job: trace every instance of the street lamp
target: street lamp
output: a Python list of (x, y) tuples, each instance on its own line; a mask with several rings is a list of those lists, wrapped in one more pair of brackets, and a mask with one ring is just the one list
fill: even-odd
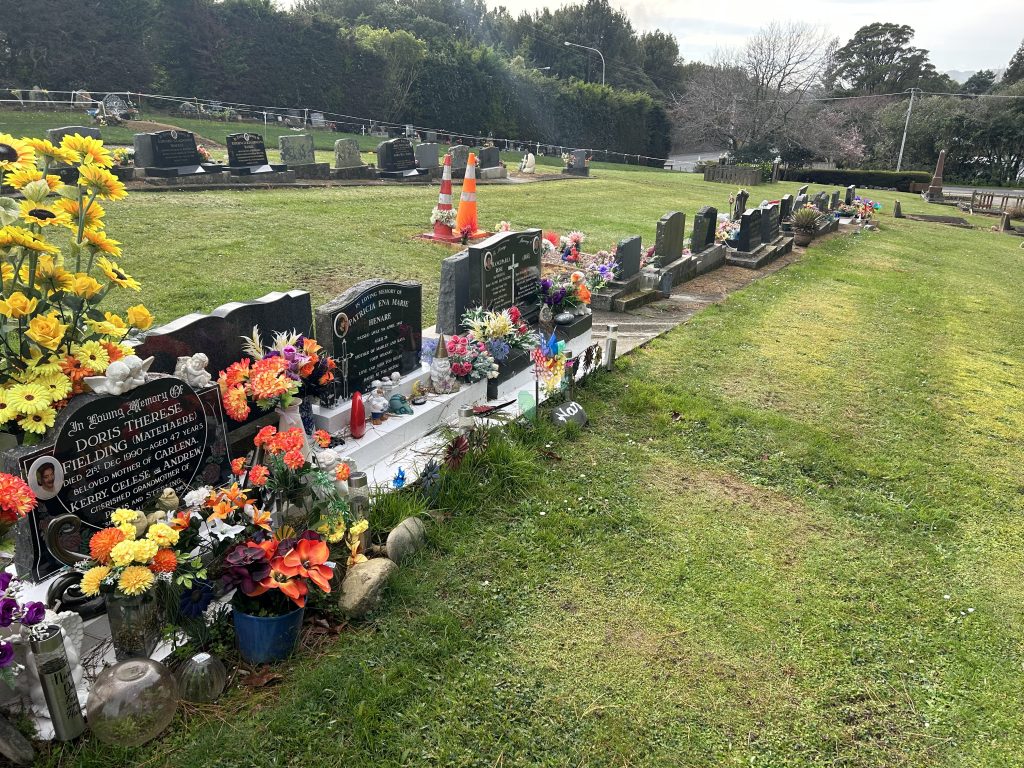
[(602, 85), (605, 85), (605, 60), (603, 54), (597, 48), (573, 43), (568, 41), (564, 41), (564, 45), (588, 50), (596, 52), (600, 56), (602, 63)]

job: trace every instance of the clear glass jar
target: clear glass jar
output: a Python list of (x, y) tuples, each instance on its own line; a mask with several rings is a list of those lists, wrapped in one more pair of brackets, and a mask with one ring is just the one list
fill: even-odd
[(90, 693), (87, 704), (89, 725), (94, 734), (105, 743), (121, 746), (138, 746), (156, 737), (170, 724), (176, 709), (178, 697), (178, 686), (174, 678), (164, 665), (150, 659), (131, 659), (116, 664), (104, 670), (97, 678)]
[(126, 596), (115, 593), (108, 593), (104, 596), (115, 656), (118, 661), (134, 658), (149, 658), (159, 642), (160, 626), (158, 606), (151, 591), (139, 596)]

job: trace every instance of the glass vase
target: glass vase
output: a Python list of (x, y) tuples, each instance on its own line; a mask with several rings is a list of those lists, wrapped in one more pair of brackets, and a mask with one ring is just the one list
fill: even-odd
[(134, 658), (148, 658), (155, 649), (159, 641), (160, 633), (160, 624), (158, 606), (152, 592), (137, 596), (127, 596), (116, 593), (109, 593), (104, 595), (112, 641), (117, 661), (121, 661)]

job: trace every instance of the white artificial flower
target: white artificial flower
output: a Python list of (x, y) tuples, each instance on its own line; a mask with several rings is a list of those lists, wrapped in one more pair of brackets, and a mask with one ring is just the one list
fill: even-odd
[(186, 507), (192, 508), (202, 506), (211, 493), (211, 488), (208, 486), (202, 486), (185, 494), (184, 500)]

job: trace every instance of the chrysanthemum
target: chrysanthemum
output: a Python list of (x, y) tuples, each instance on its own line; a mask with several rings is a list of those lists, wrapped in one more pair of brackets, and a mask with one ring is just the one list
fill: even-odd
[(92, 597), (97, 596), (100, 592), (101, 582), (110, 575), (111, 568), (106, 565), (102, 565), (91, 568), (83, 576), (80, 585), (81, 591), (86, 595)]
[(139, 595), (147, 591), (153, 584), (155, 580), (155, 575), (148, 567), (142, 566), (132, 566), (124, 569), (118, 582), (118, 586), (121, 592), (128, 596), (134, 596)]
[[(124, 567), (130, 565), (134, 560), (134, 541), (130, 540), (126, 538), (124, 541), (118, 543), (111, 549), (110, 556), (113, 563), (119, 567)], [(125, 526), (118, 526), (120, 530), (124, 533)]]
[(79, 185), (86, 187), (89, 191), (95, 194), (97, 198), (105, 200), (119, 200), (125, 198), (127, 194), (124, 184), (106, 168), (96, 165), (84, 165), (79, 168)]
[(17, 171), (34, 167), (34, 151), (28, 142), (14, 138), (11, 134), (0, 133), (0, 172)]
[(47, 429), (53, 427), (56, 416), (56, 412), (52, 407), (48, 407), (43, 410), (32, 414), (21, 416), (18, 421), (19, 426), (26, 432), (40, 435), (45, 433)]
[[(121, 256), (120, 242), (109, 238), (101, 229), (86, 229), (82, 231), (83, 238), (82, 243), (93, 247), (100, 251), (116, 256)], [(131, 287), (139, 291), (139, 284), (124, 273), (117, 269), (115, 264), (115, 269), (109, 271), (101, 266), (101, 268), (112, 281), (123, 287)], [(134, 286), (127, 283), (135, 283)]]
[(245, 470), (246, 461), (246, 457), (238, 457), (230, 462), (231, 470), (232, 474), (237, 476), (242, 474)]
[(236, 421), (243, 421), (249, 417), (251, 410), (245, 390), (243, 386), (239, 385), (231, 388), (223, 395), (223, 404), (226, 412), (230, 418)]
[(17, 518), (23, 517), (34, 508), (37, 502), (36, 497), (26, 482), (18, 476), (0, 472), (0, 509)]
[(72, 346), (72, 355), (80, 360), (83, 366), (92, 373), (99, 374), (105, 372), (110, 362), (109, 355), (104, 347), (96, 341), (87, 341), (80, 345)]
[(252, 375), (249, 381), (249, 386), (254, 397), (259, 400), (270, 399), (284, 395), (297, 383), (283, 375), (273, 371), (262, 371)]
[(136, 526), (132, 523), (123, 523), (116, 526), (124, 535), (127, 542), (135, 541), (137, 534)]
[(269, 477), (269, 471), (267, 467), (260, 464), (255, 464), (249, 471), (248, 480), (251, 485), (255, 487), (261, 487), (266, 484)]
[(110, 528), (102, 529), (92, 536), (89, 543), (90, 554), (93, 559), (102, 564), (108, 564), (110, 560), (111, 550), (118, 544), (125, 540), (124, 533), (114, 526)]
[(51, 405), (51, 400), (48, 390), (36, 383), (24, 383), (14, 385), (7, 390), (7, 396), (11, 405), (18, 414), (29, 415), (41, 412)]
[(134, 561), (141, 564), (148, 564), (156, 554), (159, 549), (159, 545), (154, 541), (150, 539), (140, 539), (132, 542)]
[(111, 520), (114, 525), (120, 525), (128, 523), (134, 524), (139, 517), (139, 512), (135, 510), (124, 508), (117, 508), (111, 515)]
[(169, 549), (162, 549), (158, 551), (149, 567), (154, 573), (172, 573), (176, 570), (178, 562), (175, 551)]
[(146, 536), (160, 547), (167, 547), (172, 546), (178, 542), (179, 538), (179, 532), (168, 525), (163, 523), (155, 523), (149, 527)]
[(351, 474), (351, 468), (348, 463), (342, 462), (336, 467), (336, 479), (340, 481), (347, 481)]
[(314, 438), (318, 445), (323, 448), (326, 448), (330, 446), (331, 436), (326, 430), (319, 429), (314, 432)]
[(98, 166), (103, 168), (110, 167), (113, 163), (113, 159), (110, 153), (103, 145), (102, 141), (92, 137), (77, 134), (71, 135), (65, 135), (62, 140), (60, 148), (66, 152), (74, 152), (77, 161), (84, 166)]
[(292, 449), (286, 452), (283, 457), (283, 461), (287, 467), (293, 470), (296, 470), (302, 467), (305, 463), (305, 459), (301, 451)]
[[(53, 207), (66, 213), (69, 218), (69, 227), (78, 228), (82, 214), (82, 202), (77, 199), (61, 198), (54, 202)], [(94, 201), (84, 209), (84, 229), (102, 229), (104, 225), (102, 220), (106, 212), (98, 202)]]

